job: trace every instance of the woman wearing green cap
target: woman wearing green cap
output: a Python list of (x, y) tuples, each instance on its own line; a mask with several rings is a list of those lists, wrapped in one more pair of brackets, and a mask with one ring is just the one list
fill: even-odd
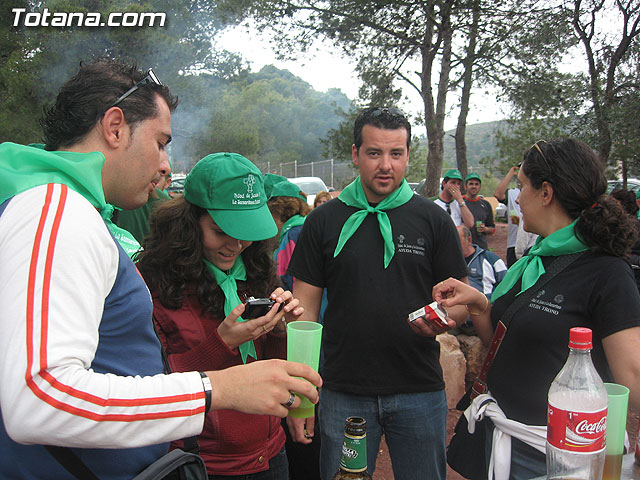
[[(280, 288), (272, 257), (273, 244), (269, 241), (277, 234), (277, 228), (267, 207), (261, 172), (248, 160), (238, 154), (220, 153), (206, 156), (195, 166), (185, 180), (184, 194), (162, 205), (150, 218), (150, 232), (138, 257), (138, 267), (151, 291), (154, 304), (154, 320), (161, 341), (167, 353), (169, 365), (174, 371), (213, 370), (267, 358), (284, 358), (286, 350), (284, 315), (295, 320), (303, 311), (291, 293)], [(288, 479), (288, 464), (284, 447), (285, 436), (278, 417), (246, 415), (235, 410), (210, 411), (198, 441), (210, 478), (228, 478), (232, 476), (270, 480)], [(250, 297), (271, 297), (276, 303), (266, 315), (244, 321), (244, 302)]]
[[(498, 414), (489, 415), (487, 446), (494, 460), (506, 460), (496, 472), (516, 480), (546, 475), (545, 449), (547, 414), (547, 394), (551, 383), (566, 361), (568, 353), (569, 330), (574, 327), (587, 327), (593, 331), (593, 362), (603, 381), (622, 383), (631, 389), (630, 401), (634, 408), (640, 407), (640, 358), (637, 353), (640, 342), (640, 298), (630, 266), (626, 260), (636, 235), (635, 226), (616, 201), (605, 196), (607, 184), (602, 164), (592, 149), (582, 142), (570, 139), (536, 142), (526, 153), (517, 177), (520, 189), (517, 201), (521, 205), (524, 230), (540, 235), (528, 253), (510, 267), (505, 277), (493, 292), (491, 303), (477, 290), (454, 279), (448, 279), (434, 287), (433, 298), (446, 308), (456, 305), (466, 305), (480, 337), (487, 345), (510, 305), (518, 302), (487, 376), (489, 394), (509, 420), (519, 423), (527, 432), (526, 439), (521, 432), (510, 436), (510, 452), (500, 447), (500, 440), (491, 449), (493, 426), (505, 434), (506, 424)], [(470, 408), (476, 407), (487, 396), (479, 395)]]
[(306, 217), (311, 210), (307, 203), (305, 195), (301, 192), (299, 187), (286, 179), (274, 184), (268, 202), (268, 207), (278, 227), (277, 245), (274, 255), (277, 273), (280, 277), (283, 287), (289, 290), (293, 290), (293, 277), (286, 272), (293, 251)]

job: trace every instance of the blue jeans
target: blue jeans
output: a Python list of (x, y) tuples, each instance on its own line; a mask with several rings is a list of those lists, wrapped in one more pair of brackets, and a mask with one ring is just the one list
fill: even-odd
[(367, 462), (369, 474), (373, 475), (381, 439), (383, 432), (389, 450), (395, 480), (444, 480), (446, 476), (446, 461), (445, 446), (447, 405), (444, 391), (409, 394), (398, 394), (375, 396), (360, 396), (333, 391), (323, 388), (320, 395), (318, 418), (321, 426), (321, 449), (320, 468), (322, 480), (330, 480), (339, 467), (344, 436), (345, 419), (350, 416), (357, 416), (365, 418), (367, 435)]
[(288, 462), (285, 448), (283, 447), (280, 452), (269, 461), (269, 468), (268, 470), (251, 474), (229, 476), (217, 475), (209, 475), (209, 480), (289, 480), (288, 466)]
[[(511, 443), (511, 455), (510, 480), (526, 480), (538, 477), (545, 476), (547, 472), (546, 467), (546, 456), (534, 448), (517, 439), (512, 436)], [(492, 421), (487, 419), (486, 440), (485, 449), (487, 461), (487, 466), (491, 455), (493, 432), (495, 427)]]

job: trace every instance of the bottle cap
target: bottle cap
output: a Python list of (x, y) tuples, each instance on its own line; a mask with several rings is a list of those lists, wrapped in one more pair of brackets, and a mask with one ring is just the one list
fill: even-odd
[(592, 349), (592, 330), (588, 328), (580, 327), (575, 327), (570, 329), (569, 347), (575, 349), (580, 349), (584, 350), (588, 349)]

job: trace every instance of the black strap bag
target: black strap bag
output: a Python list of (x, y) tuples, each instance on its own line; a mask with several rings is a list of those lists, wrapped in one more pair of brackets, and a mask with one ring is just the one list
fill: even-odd
[[(199, 455), (179, 449), (174, 449), (154, 462), (132, 479), (135, 480), (207, 480), (208, 478), (204, 461)], [(64, 447), (45, 446), (51, 455), (70, 473), (79, 480), (100, 480), (70, 448)]]
[[(473, 434), (469, 433), (467, 418), (462, 413), (454, 429), (454, 433), (447, 448), (447, 462), (450, 467), (464, 477), (471, 480), (486, 480), (488, 476), (488, 464), (486, 456), (486, 421), (475, 422), (475, 429)], [(530, 301), (540, 288), (577, 259), (583, 252), (560, 256), (551, 263), (546, 273), (540, 277), (534, 286), (517, 296), (513, 303), (508, 307), (498, 324), (482, 368), (472, 387), (465, 394), (456, 405), (456, 409), (460, 411), (466, 410), (477, 395), (489, 392), (486, 381), (489, 369), (515, 312)]]
[(159, 479), (174, 480), (204, 480), (208, 478), (205, 465), (203, 459), (198, 455), (178, 449), (175, 449), (159, 459), (148, 467), (132, 480), (154, 480)]

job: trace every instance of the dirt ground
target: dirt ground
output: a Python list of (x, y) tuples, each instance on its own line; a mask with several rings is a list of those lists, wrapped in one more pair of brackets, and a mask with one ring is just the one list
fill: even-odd
[[(373, 476), (373, 480), (394, 480), (390, 459), (387, 447), (383, 440), (377, 461), (376, 469)], [(506, 261), (507, 224), (497, 223), (496, 233), (489, 239), (489, 246), (492, 251)], [(630, 451), (634, 452), (639, 423), (639, 412), (629, 411), (627, 422), (627, 431), (629, 435), (630, 443)], [(455, 410), (449, 410), (447, 421), (447, 445), (452, 435), (454, 428), (461, 413)], [(447, 480), (463, 480), (464, 478), (452, 470), (447, 465)]]

